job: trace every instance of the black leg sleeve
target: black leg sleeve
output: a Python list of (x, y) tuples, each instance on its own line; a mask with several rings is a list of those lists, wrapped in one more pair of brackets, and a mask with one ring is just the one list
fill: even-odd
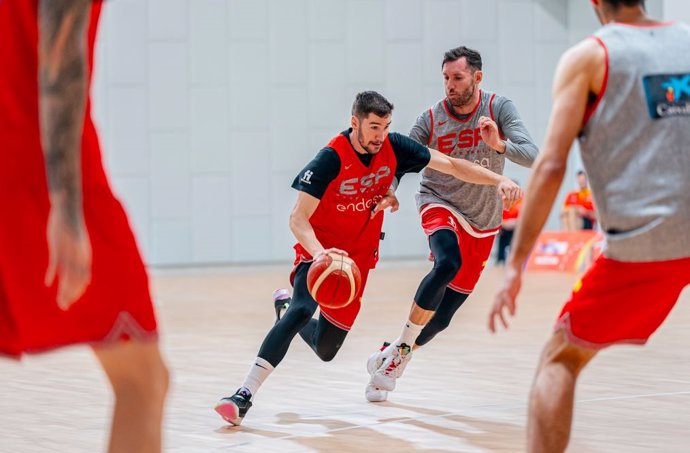
[(309, 293), (306, 284), (306, 275), (311, 263), (303, 263), (298, 266), (295, 277), (293, 296), (289, 308), (281, 318), (268, 333), (263, 342), (258, 353), (258, 356), (268, 361), (272, 366), (276, 367), (282, 360), (285, 356), (292, 340), (310, 321), (318, 306)]
[(335, 356), (341, 347), (348, 332), (334, 325), (321, 314), (317, 323), (314, 318), (300, 331), (300, 335), (322, 361), (331, 361)]
[(426, 344), (440, 332), (448, 327), (455, 313), (470, 295), (457, 292), (451, 289), (447, 289), (442, 300), (440, 305), (429, 323), (425, 326), (415, 342), (419, 346)]
[(446, 229), (442, 229), (432, 234), (429, 239), (430, 246), (434, 259), (434, 264), (432, 269), (424, 278), (419, 286), (414, 300), (422, 309), (435, 311), (439, 307), (447, 286), (455, 276), (460, 268), (462, 260), (457, 237), (454, 231)]

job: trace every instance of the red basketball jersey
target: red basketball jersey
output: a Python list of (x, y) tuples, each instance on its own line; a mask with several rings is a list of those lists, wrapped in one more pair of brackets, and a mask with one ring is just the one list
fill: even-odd
[[(0, 142), (3, 146), (0, 152), (0, 189), (16, 191), (19, 186), (32, 190), (45, 189), (46, 183), (38, 120), (38, 21), (37, 17), (38, 0), (0, 0), (0, 58), (3, 68), (0, 72)], [(98, 138), (91, 117), (91, 104), (87, 101), (82, 144), (82, 165), (85, 185), (108, 185), (102, 166)], [(89, 72), (93, 65), (93, 52), (102, 0), (93, 0), (88, 31)]]
[[(329, 185), (310, 221), (317, 238), (325, 248), (335, 247), (347, 251), (360, 267), (373, 268), (378, 258), (378, 248), (384, 215), (378, 215), (371, 220), (371, 212), (377, 203), (386, 193), (394, 179), (397, 163), (393, 149), (387, 136), (381, 149), (372, 159), (368, 166), (362, 163), (348, 138), (341, 134), (332, 139), (327, 146), (335, 150), (340, 158), (340, 170), (337, 176)], [(299, 254), (309, 255), (298, 243), (295, 247)]]
[[(73, 343), (98, 343), (118, 341), (124, 338), (143, 339), (156, 337), (156, 323), (148, 287), (148, 278), (124, 210), (112, 193), (102, 166), (98, 137), (91, 116), (90, 101), (86, 106), (81, 147), (81, 159), (84, 217), (92, 248), (92, 279), (84, 295), (67, 311), (60, 310), (55, 301), (56, 285), (45, 287), (44, 280), (48, 259), (46, 228), (50, 206), (44, 158), (41, 145), (39, 123), (38, 58), (38, 0), (0, 0), (0, 157), (0, 294), (0, 354), (18, 356), (25, 352), (38, 352)], [(88, 27), (89, 72), (93, 65), (93, 50), (102, 1), (93, 0)]]

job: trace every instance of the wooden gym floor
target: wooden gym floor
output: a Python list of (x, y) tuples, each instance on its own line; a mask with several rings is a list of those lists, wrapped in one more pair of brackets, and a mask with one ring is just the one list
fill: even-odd
[[(162, 344), (174, 376), (165, 423), (165, 451), (179, 453), (242, 452), (524, 452), (526, 399), (538, 356), (553, 321), (576, 276), (564, 274), (528, 274), (517, 314), (510, 331), (491, 336), (486, 327), (488, 310), (501, 273), (499, 269), (487, 269), (474, 295), (459, 312), (450, 328), (417, 352), (387, 403), (369, 404), (362, 393), (368, 378), (364, 365), (368, 356), (383, 340), (397, 337), (417, 284), (428, 268), (425, 262), (409, 263), (384, 263), (372, 273), (358, 321), (334, 362), (322, 363), (297, 336), (286, 358), (258, 393), (242, 427), (230, 429), (212, 410), (218, 398), (235, 392), (273, 319), (271, 291), (286, 284), (289, 266), (154, 272), (153, 285), (161, 322)], [(690, 340), (690, 293), (687, 289), (670, 317), (645, 348), (624, 345), (603, 351), (584, 372), (578, 390), (573, 435), (569, 452), (690, 452), (690, 363), (687, 350)], [(105, 380), (87, 348), (75, 347), (56, 353), (26, 358), (21, 364), (0, 359), (0, 453), (92, 453), (103, 449), (111, 399)]]

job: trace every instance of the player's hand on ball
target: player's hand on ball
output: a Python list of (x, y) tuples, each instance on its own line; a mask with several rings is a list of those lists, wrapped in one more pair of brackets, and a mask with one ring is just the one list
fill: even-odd
[(348, 252), (345, 251), (337, 248), (327, 248), (329, 249), (325, 249), (320, 252), (319, 252), (313, 257), (315, 260), (321, 256), (326, 255), (330, 253), (334, 253), (345, 256), (348, 256)]
[(310, 265), (307, 275), (307, 288), (312, 297), (322, 308), (335, 309), (343, 308), (354, 301), (360, 293), (362, 280), (361, 273), (356, 263), (347, 256), (331, 252), (332, 253), (319, 254)]

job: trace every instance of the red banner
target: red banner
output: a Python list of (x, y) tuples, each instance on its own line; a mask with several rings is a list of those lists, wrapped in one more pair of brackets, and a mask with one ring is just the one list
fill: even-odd
[(551, 270), (567, 272), (583, 272), (601, 252), (604, 244), (604, 238), (601, 233), (589, 230), (580, 231), (546, 231), (540, 235), (527, 263), (527, 270)]

